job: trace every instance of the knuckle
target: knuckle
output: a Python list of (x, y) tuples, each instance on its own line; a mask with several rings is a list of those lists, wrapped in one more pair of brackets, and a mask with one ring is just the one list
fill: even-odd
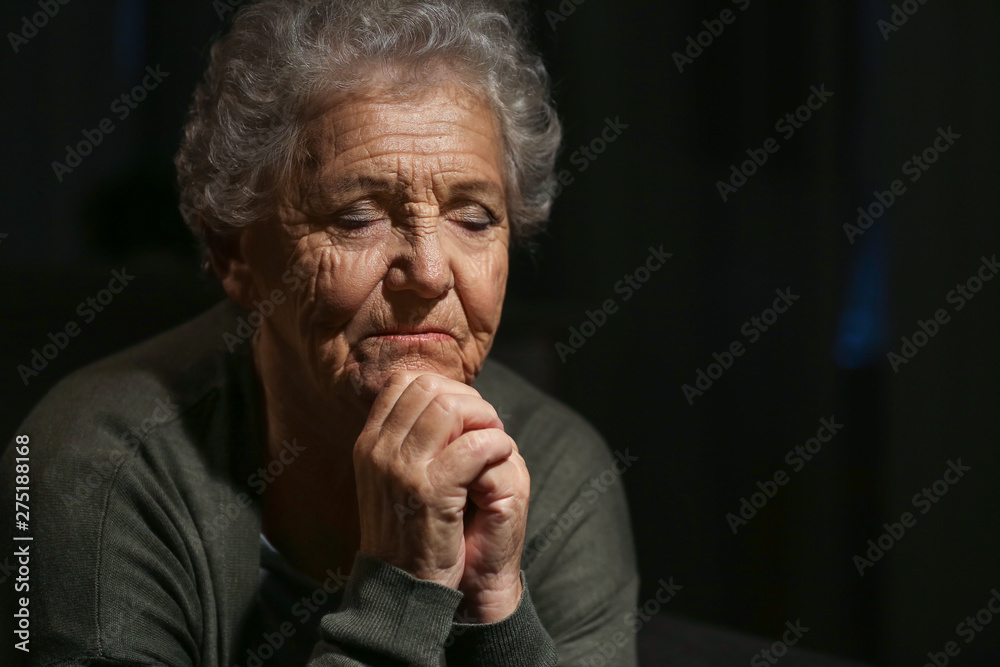
[(403, 482), (404, 490), (408, 498), (414, 499), (421, 504), (430, 503), (436, 494), (436, 488), (435, 481), (430, 474), (416, 478), (412, 477)]
[(397, 480), (397, 490), (399, 494), (406, 498), (414, 498), (419, 499), (424, 497), (422, 485), (419, 481), (411, 478), (405, 478)]
[(508, 460), (516, 455), (519, 456), (516, 445), (512, 438), (504, 431), (500, 429), (490, 429), (491, 434), (495, 434), (499, 442), (503, 445)]
[(523, 475), (519, 476), (518, 481), (518, 487), (521, 495), (525, 498), (530, 497), (530, 490), (531, 486), (530, 477), (526, 470), (525, 470)]
[(502, 423), (496, 410), (494, 406), (489, 402), (479, 396), (479, 399), (491, 416), (499, 422)]
[(359, 455), (356, 452), (356, 467), (360, 465), (364, 469), (371, 473), (377, 474), (380, 478), (387, 479), (393, 479), (397, 474), (394, 465), (393, 459), (386, 456), (377, 447)]
[(427, 479), (427, 483), (432, 486), (436, 485), (442, 472), (440, 459), (432, 459), (427, 465), (425, 471), (425, 475)]
[(386, 383), (387, 386), (405, 386), (410, 384), (414, 379), (415, 371), (395, 371), (390, 377)]
[(370, 443), (361, 438), (359, 438), (354, 447), (352, 454), (354, 463), (356, 468), (360, 466), (367, 466), (371, 460), (372, 454), (372, 448)]
[(478, 454), (482, 452), (489, 446), (490, 442), (489, 434), (483, 429), (474, 430), (466, 432), (464, 436), (468, 450), (473, 454)]
[(442, 411), (445, 413), (454, 413), (460, 404), (460, 397), (453, 394), (438, 393), (430, 401), (429, 406)]
[(528, 473), (528, 464), (524, 459), (524, 458), (518, 450), (516, 444), (513, 451), (510, 454), (510, 460), (513, 461), (514, 465), (520, 473), (526, 477), (531, 477)]
[(430, 394), (438, 394), (442, 389), (444, 385), (444, 378), (434, 374), (428, 373), (424, 373), (417, 376), (413, 381), (411, 386)]

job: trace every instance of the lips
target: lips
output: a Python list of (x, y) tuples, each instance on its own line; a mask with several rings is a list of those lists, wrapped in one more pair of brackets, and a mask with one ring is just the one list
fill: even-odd
[(373, 337), (383, 340), (390, 340), (404, 342), (433, 341), (441, 341), (448, 340), (452, 338), (449, 334), (437, 332), (428, 332), (425, 333), (389, 334), (380, 334)]
[(440, 341), (455, 339), (449, 330), (440, 327), (425, 325), (411, 326), (395, 325), (377, 331), (368, 337), (401, 342)]
[(372, 336), (393, 335), (404, 335), (427, 334), (436, 333), (450, 335), (450, 333), (445, 329), (433, 327), (400, 327), (387, 328), (376, 332)]

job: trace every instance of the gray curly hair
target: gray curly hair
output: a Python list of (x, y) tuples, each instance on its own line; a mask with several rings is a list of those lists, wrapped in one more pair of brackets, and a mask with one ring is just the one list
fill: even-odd
[(229, 234), (272, 215), (282, 188), (308, 160), (304, 118), (310, 103), (332, 93), (361, 92), (374, 84), (372, 72), (410, 71), (410, 82), (419, 81), (419, 74), (441, 64), (460, 75), (459, 83), (482, 98), (495, 113), (502, 138), (507, 205), (513, 243), (526, 241), (544, 226), (556, 191), (553, 171), (562, 131), (551, 97), (548, 74), (539, 56), (528, 46), (526, 10), (518, 0), (261, 0), (240, 9), (229, 32), (213, 45), (203, 83), (198, 84), (175, 162), (180, 190), (180, 208), (185, 221), (198, 238)]

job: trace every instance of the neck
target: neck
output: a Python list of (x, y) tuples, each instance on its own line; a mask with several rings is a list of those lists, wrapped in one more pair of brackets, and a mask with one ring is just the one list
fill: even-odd
[(266, 441), (263, 465), (268, 483), (262, 495), (262, 531), (292, 566), (319, 581), (324, 579), (326, 570), (341, 567), (348, 572), (360, 543), (357, 502), (353, 463), (353, 446), (367, 419), (367, 408), (347, 401), (322, 396), (310, 379), (313, 375), (303, 367), (302, 358), (272, 335), (265, 323), (253, 338), (253, 353), (259, 381), (262, 388)]

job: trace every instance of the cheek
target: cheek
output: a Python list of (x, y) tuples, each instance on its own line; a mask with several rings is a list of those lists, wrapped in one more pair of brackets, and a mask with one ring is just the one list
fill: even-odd
[(297, 300), (300, 307), (307, 309), (309, 318), (329, 326), (339, 327), (356, 314), (377, 287), (386, 270), (384, 255), (378, 248), (360, 249), (346, 249), (330, 243), (328, 237), (318, 234), (299, 243), (289, 262), (289, 269), (303, 280), (302, 297)]
[(462, 262), (462, 270), (456, 277), (456, 283), (462, 291), (462, 300), (465, 305), (470, 325), (474, 328), (493, 330), (497, 325), (504, 297), (508, 271), (508, 260), (506, 247), (499, 247), (494, 250), (470, 258)]

